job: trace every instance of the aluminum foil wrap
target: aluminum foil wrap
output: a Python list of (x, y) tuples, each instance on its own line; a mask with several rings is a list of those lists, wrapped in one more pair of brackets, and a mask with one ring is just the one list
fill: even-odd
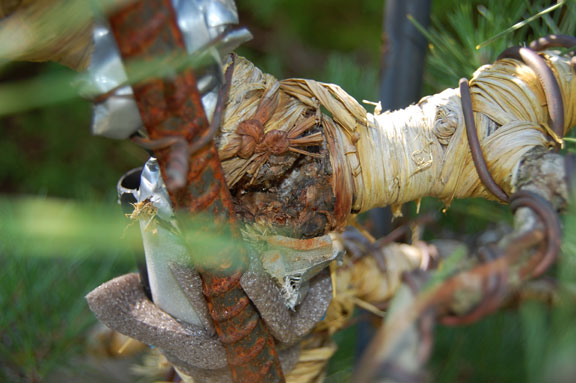
[[(143, 241), (150, 287), (153, 300), (161, 309), (175, 317), (191, 324), (202, 326), (202, 321), (178, 285), (170, 269), (170, 263), (186, 264), (189, 260), (185, 246), (178, 235), (174, 234), (173, 213), (170, 200), (160, 172), (157, 160), (152, 156), (143, 167), (129, 172), (118, 182), (119, 200), (125, 208), (125, 212), (134, 214), (134, 207), (141, 209), (145, 206), (152, 206), (153, 214), (135, 215), (139, 220)], [(343, 250), (338, 241), (333, 239), (331, 234), (316, 238), (301, 240), (280, 236), (260, 237), (257, 245), (260, 261), (264, 270), (276, 281), (283, 294), (286, 306), (292, 310), (302, 301), (308, 289), (308, 281), (333, 261), (342, 256)], [(247, 238), (249, 243), (255, 240), (249, 234)]]
[(335, 240), (329, 233), (323, 236), (309, 239), (298, 239), (281, 236), (270, 236), (266, 238), (265, 250), (261, 253), (261, 260), (264, 270), (273, 277), (280, 286), (287, 307), (293, 310), (304, 298), (308, 290), (309, 280), (335, 260), (341, 260), (344, 253), (344, 250), (339, 241)]
[[(139, 169), (128, 173), (119, 181), (118, 186), (119, 201), (123, 202), (136, 201), (135, 206), (153, 205), (154, 215), (142, 215), (139, 220), (143, 241), (150, 288), (154, 303), (166, 312), (177, 318), (193, 325), (203, 326), (199, 316), (178, 285), (170, 269), (170, 263), (177, 263), (184, 264), (187, 258), (187, 251), (180, 238), (171, 231), (173, 211), (166, 189), (162, 180), (159, 167), (156, 159), (151, 157), (142, 169), (139, 179), (135, 180)], [(158, 224), (159, 220), (163, 224)]]
[[(217, 100), (218, 89), (222, 82), (222, 65), (226, 56), (241, 44), (253, 37), (246, 28), (232, 28), (238, 24), (237, 10), (233, 0), (172, 0), (178, 23), (184, 38), (188, 55), (197, 54), (201, 51), (209, 57), (208, 64), (196, 72), (199, 91), (207, 117), (211, 121)], [(86, 79), (82, 87), (82, 94), (92, 99), (101, 99), (97, 96), (107, 95), (94, 105), (92, 129), (93, 134), (119, 139), (127, 138), (142, 127), (142, 123), (131, 87), (127, 85), (127, 78), (115, 40), (106, 21), (97, 19), (93, 32), (94, 50)]]

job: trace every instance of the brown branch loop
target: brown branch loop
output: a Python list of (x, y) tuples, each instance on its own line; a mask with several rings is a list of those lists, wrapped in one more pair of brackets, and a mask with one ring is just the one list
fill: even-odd
[(220, 127), (222, 119), (223, 112), (228, 96), (235, 64), (235, 56), (232, 55), (230, 64), (226, 70), (224, 77), (224, 84), (219, 88), (217, 103), (214, 112), (211, 125), (209, 131), (197, 141), (191, 144), (188, 148), (188, 155), (191, 156), (203, 148), (213, 140)]
[[(217, 102), (209, 129), (196, 141), (189, 144), (187, 140), (183, 137), (178, 135), (168, 135), (154, 139), (148, 139), (135, 135), (131, 137), (131, 140), (140, 146), (148, 150), (169, 149), (170, 153), (167, 169), (167, 184), (168, 190), (176, 190), (181, 188), (185, 185), (189, 158), (208, 145), (214, 138), (220, 127), (224, 107), (232, 79), (234, 64), (234, 57), (232, 57), (232, 62), (226, 70), (224, 83), (219, 89)], [(200, 124), (200, 121), (193, 121), (192, 124)]]

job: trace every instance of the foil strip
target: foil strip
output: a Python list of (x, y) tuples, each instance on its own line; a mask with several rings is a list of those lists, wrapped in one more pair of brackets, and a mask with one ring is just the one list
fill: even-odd
[[(172, 0), (177, 17), (177, 21), (182, 33), (188, 54), (208, 53), (209, 62), (197, 76), (202, 102), (207, 116), (210, 122), (216, 106), (218, 90), (222, 83), (222, 67), (227, 55), (252, 36), (246, 28), (231, 28), (238, 25), (237, 9), (233, 0)], [(102, 95), (106, 95), (103, 101), (95, 103), (93, 113), (92, 134), (119, 139), (126, 139), (142, 128), (142, 121), (130, 86), (122, 86), (128, 82), (121, 57), (109, 27), (105, 20), (96, 20), (93, 33), (94, 49), (86, 78), (82, 81), (81, 92), (86, 98), (97, 99)]]
[(162, 219), (168, 222), (172, 220), (173, 211), (167, 190), (161, 176), (160, 168), (157, 159), (154, 157), (150, 157), (143, 168), (139, 187), (137, 201), (142, 202), (148, 200), (157, 210), (157, 216)]
[(85, 94), (105, 94), (117, 88), (115, 92), (101, 102), (95, 103), (93, 107), (92, 134), (118, 139), (127, 138), (142, 126), (142, 121), (136, 103), (134, 102), (132, 88), (128, 86), (118, 87), (128, 81), (115, 40), (106, 22), (101, 20), (95, 22), (93, 34), (94, 50), (88, 70), (90, 77), (87, 84), (83, 84)]
[(281, 289), (287, 307), (292, 310), (303, 300), (308, 290), (310, 280), (331, 263), (342, 259), (344, 250), (340, 243), (330, 234), (322, 236), (304, 240), (281, 236), (271, 236), (263, 238), (266, 242), (266, 248), (261, 254), (261, 260), (264, 270), (273, 277)]
[[(118, 183), (118, 193), (120, 202), (136, 201), (141, 204), (150, 204), (156, 209), (156, 214), (151, 217), (141, 217), (139, 221), (145, 254), (150, 288), (154, 303), (163, 310), (178, 319), (196, 326), (204, 326), (198, 314), (178, 284), (170, 269), (170, 263), (186, 264), (187, 256), (187, 251), (179, 236), (174, 233), (172, 222), (173, 212), (169, 198), (161, 176), (159, 167), (156, 158), (151, 157), (142, 169), (138, 182), (135, 178), (139, 169), (128, 172)], [(161, 220), (163, 224), (159, 224), (157, 220)]]
[[(140, 218), (140, 226), (142, 234), (151, 291), (154, 302), (162, 309), (176, 318), (195, 325), (202, 325), (200, 318), (178, 285), (170, 269), (170, 263), (186, 264), (189, 259), (186, 248), (177, 234), (177, 228), (173, 220), (173, 209), (156, 158), (151, 157), (142, 169), (139, 178), (137, 169), (127, 173), (118, 183), (119, 200), (125, 205), (130, 205), (135, 201), (140, 204), (152, 204), (156, 214), (152, 217), (144, 216)], [(309, 280), (332, 262), (341, 258), (344, 252), (343, 248), (335, 238), (329, 234), (312, 239), (302, 240), (281, 236), (258, 237), (245, 233), (246, 240), (259, 242), (253, 249), (258, 253), (262, 267), (276, 282), (281, 289), (287, 307), (293, 310), (305, 297), (309, 287)], [(131, 206), (124, 206), (126, 213), (134, 211)], [(153, 220), (161, 220), (163, 224), (158, 224)]]

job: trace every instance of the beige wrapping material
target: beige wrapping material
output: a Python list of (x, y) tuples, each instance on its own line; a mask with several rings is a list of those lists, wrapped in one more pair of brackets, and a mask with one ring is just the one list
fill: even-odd
[(344, 266), (337, 268), (335, 275), (335, 293), (325, 318), (316, 328), (317, 331), (327, 330), (330, 334), (336, 332), (349, 322), (354, 312), (354, 307), (359, 304), (375, 313), (379, 312), (374, 305), (384, 303), (393, 297), (401, 283), (401, 277), (404, 272), (419, 269), (426, 269), (430, 260), (429, 252), (423, 247), (397, 243), (392, 243), (381, 250), (382, 261), (386, 266), (386, 271), (381, 270), (373, 256), (366, 256), (357, 260), (352, 264), (350, 259), (346, 257)]
[(324, 382), (328, 362), (337, 349), (336, 344), (332, 341), (330, 336), (325, 333), (315, 333), (303, 342), (303, 348), (298, 362), (291, 371), (286, 374), (286, 383), (320, 383)]
[[(91, 1), (77, 0), (0, 0), (0, 40), (3, 44), (0, 48), (0, 58), (4, 60), (13, 60), (41, 62), (46, 61), (55, 61), (78, 71), (84, 70), (88, 67), (93, 49), (92, 38), (92, 22), (94, 5)], [(116, 7), (133, 0), (116, 0), (112, 6)]]
[(393, 243), (382, 249), (382, 256), (385, 262), (387, 269), (385, 273), (379, 268), (375, 258), (370, 256), (364, 257), (357, 261), (351, 270), (352, 274), (351, 281), (355, 289), (357, 298), (369, 302), (384, 302), (392, 298), (401, 283), (401, 277), (403, 272), (419, 269), (425, 270), (429, 260), (426, 252), (420, 247), (399, 243)]
[[(360, 138), (356, 145), (362, 170), (361, 177), (354, 177), (356, 192), (354, 210), (365, 211), (373, 207), (389, 205), (397, 206), (409, 201), (428, 196), (438, 197), (449, 205), (453, 198), (481, 197), (491, 199), (495, 198), (484, 187), (478, 177), (470, 154), (464, 127), (459, 92), (455, 89), (449, 89), (439, 94), (424, 98), (418, 104), (399, 111), (377, 115), (367, 114), (368, 125), (359, 127)], [(496, 182), (509, 194), (514, 188), (513, 178), (521, 158), (531, 148), (538, 145), (551, 145), (548, 136), (548, 117), (545, 96), (535, 74), (526, 66), (514, 60), (502, 60), (491, 66), (485, 66), (477, 71), (470, 83), (477, 130), (488, 166)], [(565, 102), (565, 132), (575, 125), (576, 119), (574, 104), (576, 82), (568, 59), (551, 54), (549, 61), (559, 82)]]
[[(438, 197), (448, 205), (455, 198), (479, 197), (496, 199), (481, 183), (472, 161), (466, 137), (458, 89), (448, 89), (436, 95), (425, 97), (416, 104), (402, 110), (377, 114), (367, 113), (363, 107), (336, 85), (301, 79), (280, 80), (279, 104), (265, 131), (276, 129), (288, 131), (308, 116), (316, 113), (321, 121), (335, 171), (333, 182), (334, 192), (352, 200), (351, 213), (362, 212), (378, 206), (392, 205), (397, 214), (402, 203), (428, 196)], [(492, 65), (479, 68), (470, 82), (478, 134), (488, 166), (496, 182), (508, 193), (514, 192), (514, 176), (520, 160), (527, 151), (538, 145), (552, 146), (545, 96), (535, 74), (526, 66), (514, 60), (502, 60)], [(272, 76), (264, 74), (245, 59), (237, 58), (230, 99), (226, 107), (222, 137), (219, 143), (220, 153), (229, 151), (233, 135), (238, 123), (252, 116), (263, 93), (277, 81)], [(565, 133), (576, 124), (576, 107), (572, 101), (576, 95), (576, 80), (568, 59), (547, 51), (547, 59), (560, 85), (565, 105)], [(257, 161), (259, 154), (255, 154), (249, 159), (234, 157), (222, 162), (230, 187), (234, 186), (245, 174), (254, 174), (261, 164)]]

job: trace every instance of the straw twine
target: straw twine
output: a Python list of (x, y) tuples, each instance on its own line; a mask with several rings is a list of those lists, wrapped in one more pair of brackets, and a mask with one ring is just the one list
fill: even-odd
[[(416, 104), (400, 111), (371, 114), (338, 86), (304, 79), (287, 79), (279, 82), (279, 104), (270, 120), (264, 127), (265, 132), (275, 129), (288, 131), (312, 115), (319, 116), (334, 172), (333, 188), (341, 206), (349, 206), (349, 212), (363, 212), (374, 207), (391, 205), (397, 214), (403, 203), (429, 196), (438, 197), (448, 205), (455, 198), (478, 197), (496, 199), (480, 181), (473, 164), (467, 142), (458, 89), (449, 89), (436, 95), (426, 97)], [(515, 171), (523, 155), (534, 146), (543, 145), (548, 147), (555, 144), (549, 139), (548, 115), (545, 96), (536, 76), (528, 67), (515, 60), (501, 60), (492, 65), (479, 68), (471, 81), (472, 102), (479, 137), (488, 166), (496, 182), (508, 193), (513, 192)], [(259, 165), (257, 152), (249, 158), (230, 157), (238, 123), (253, 116), (261, 96), (278, 82), (271, 75), (265, 74), (248, 61), (237, 57), (229, 100), (226, 107), (222, 132), (218, 144), (227, 180), (231, 188), (245, 175), (255, 174)], [(560, 86), (565, 105), (565, 132), (576, 124), (576, 107), (572, 101), (576, 95), (576, 80), (568, 59), (547, 51), (545, 57)]]
[(36, 61), (55, 61), (79, 71), (88, 68), (93, 50), (92, 37), (92, 5), (88, 2), (73, 2), (53, 0), (0, 0), (0, 39), (3, 43), (0, 49), (0, 58), (7, 60)]

